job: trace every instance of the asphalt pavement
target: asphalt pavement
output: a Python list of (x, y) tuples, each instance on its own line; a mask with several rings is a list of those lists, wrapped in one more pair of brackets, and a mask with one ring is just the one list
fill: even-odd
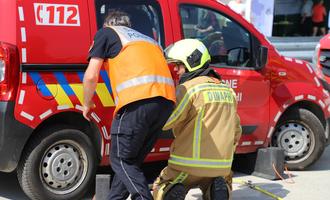
[[(303, 171), (290, 171), (292, 179), (288, 178), (281, 180), (273, 181), (241, 173), (235, 173), (234, 180), (250, 181), (257, 186), (285, 200), (323, 200), (330, 199), (330, 148), (327, 148), (320, 159), (315, 164)], [(27, 198), (20, 188), (16, 178), (16, 174), (14, 173), (6, 174), (8, 173), (0, 173), (0, 200), (29, 200)], [(233, 194), (233, 200), (271, 200), (272, 198), (258, 191), (254, 190), (247, 186), (239, 183), (234, 183), (233, 186), (234, 189)], [(201, 193), (199, 189), (195, 189), (190, 191), (186, 197), (186, 200), (202, 200)], [(91, 191), (85, 200), (90, 200), (92, 195)]]

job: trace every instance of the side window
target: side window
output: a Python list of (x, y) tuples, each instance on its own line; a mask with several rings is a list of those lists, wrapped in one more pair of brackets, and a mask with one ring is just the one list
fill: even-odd
[(252, 67), (252, 58), (253, 58), (251, 50), (251, 38), (250, 33), (243, 28), (239, 24), (218, 12), (207, 8), (190, 5), (180, 5), (180, 12), (184, 37), (185, 38), (196, 38), (202, 41), (208, 49), (211, 55), (211, 64), (215, 64), (220, 66), (241, 67)]
[(113, 1), (105, 0), (99, 0), (95, 1), (96, 7), (96, 12), (98, 29), (102, 27), (104, 20), (107, 15), (109, 10), (114, 9), (123, 11), (127, 13), (130, 17), (132, 25), (132, 28), (156, 40), (164, 48), (164, 34), (162, 18), (161, 11), (159, 5), (155, 2), (145, 1), (138, 1), (138, 2), (126, 0), (117, 0)]

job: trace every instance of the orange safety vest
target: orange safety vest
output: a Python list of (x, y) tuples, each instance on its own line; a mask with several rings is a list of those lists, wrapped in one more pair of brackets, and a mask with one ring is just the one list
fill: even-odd
[(162, 51), (156, 41), (130, 28), (123, 26), (112, 26), (111, 28), (118, 34), (122, 44), (122, 49), (116, 57), (108, 59), (107, 62), (106, 68), (110, 77), (111, 85), (115, 100), (116, 107), (114, 113), (115, 115), (119, 109), (128, 104), (140, 100), (160, 96), (172, 101), (175, 102), (175, 85)]

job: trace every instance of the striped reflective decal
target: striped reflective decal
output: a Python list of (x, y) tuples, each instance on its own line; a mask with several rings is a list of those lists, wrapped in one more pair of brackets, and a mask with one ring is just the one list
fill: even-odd
[(108, 89), (107, 88), (106, 84), (102, 83), (98, 83), (96, 89), (96, 93), (98, 96), (100, 100), (104, 107), (108, 107), (113, 106), (115, 105), (113, 100), (110, 94)]
[(48, 84), (46, 85), (49, 90), (52, 94), (53, 98), (54, 96), (56, 100), (58, 104), (59, 105), (69, 105), (70, 108), (73, 108), (73, 105), (70, 99), (67, 95), (66, 93), (59, 84)]
[(35, 72), (30, 72), (29, 74), (32, 79), (34, 83), (37, 87), (43, 96), (47, 97), (51, 97), (52, 95), (52, 94), (46, 86), (45, 82), (44, 82), (39, 73)]
[(101, 77), (103, 80), (106, 86), (108, 91), (110, 92), (108, 93), (112, 93), (112, 91), (109, 77), (106, 71), (105, 70), (101, 70), (100, 73)]
[(231, 168), (232, 160), (233, 159), (227, 159), (229, 160), (223, 159), (224, 160), (212, 159), (196, 159), (179, 156), (173, 155), (173, 153), (170, 157), (170, 158), (168, 161), (169, 163), (184, 166), (194, 167), (209, 168), (219, 168), (217, 169), (226, 168)]
[(194, 158), (200, 158), (200, 145), (202, 130), (202, 121), (204, 114), (204, 110), (205, 112), (204, 106), (198, 113), (195, 123), (194, 132), (193, 155)]
[(66, 94), (70, 96), (75, 95), (74, 91), (73, 91), (65, 77), (63, 73), (61, 72), (55, 72), (54, 75), (56, 78), (58, 82), (65, 92)]
[(70, 86), (76, 95), (81, 105), (83, 104), (83, 85), (81, 84), (70, 84)]
[(173, 113), (172, 113), (165, 126), (167, 126), (171, 124), (181, 115), (188, 103), (190, 98), (196, 93), (205, 90), (212, 90), (216, 89), (229, 90), (230, 92), (230, 88), (227, 86), (223, 84), (212, 84), (208, 83), (206, 84), (200, 84), (193, 87), (189, 89), (176, 108)]
[[(42, 95), (46, 97), (54, 97), (60, 107), (67, 104), (68, 108), (73, 108), (73, 103), (70, 98), (76, 96), (78, 100), (81, 105), (83, 104), (83, 83), (69, 83), (63, 72), (55, 72), (53, 73), (58, 83), (50, 84), (46, 84), (43, 80), (41, 75), (37, 72), (29, 72), (29, 76), (30, 75), (34, 83), (38, 88)], [(112, 89), (111, 91), (110, 81), (105, 70), (101, 70), (100, 75), (104, 83), (98, 83), (96, 89), (96, 93), (104, 107), (108, 107), (115, 106), (114, 101), (111, 95)], [(76, 73), (81, 81), (83, 81), (84, 72), (81, 72)], [(78, 102), (74, 102), (75, 104)]]
[(123, 90), (128, 88), (144, 84), (151, 83), (162, 83), (174, 86), (174, 83), (172, 79), (170, 78), (165, 77), (161, 76), (147, 75), (149, 76), (143, 76), (131, 79), (124, 82), (120, 84), (116, 87), (116, 90), (118, 93)]

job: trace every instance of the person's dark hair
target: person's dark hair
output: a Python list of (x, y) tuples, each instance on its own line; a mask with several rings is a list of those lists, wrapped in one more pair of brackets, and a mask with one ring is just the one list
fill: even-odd
[(109, 10), (107, 17), (105, 18), (103, 26), (105, 27), (108, 26), (124, 26), (131, 27), (131, 23), (130, 18), (127, 13), (123, 12), (124, 11), (114, 10)]

